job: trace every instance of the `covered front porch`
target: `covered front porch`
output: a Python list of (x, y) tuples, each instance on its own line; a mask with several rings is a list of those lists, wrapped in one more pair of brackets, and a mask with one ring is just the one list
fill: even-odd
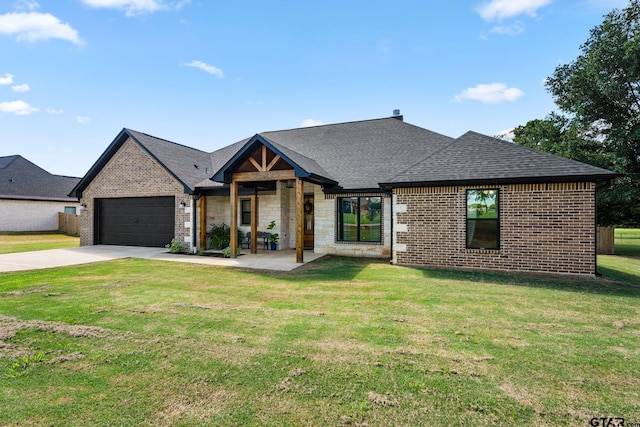
[(305, 169), (280, 150), (261, 137), (257, 135), (246, 143), (244, 147), (219, 170), (211, 180), (218, 183), (218, 187), (199, 186), (200, 194), (198, 202), (199, 231), (199, 248), (207, 248), (206, 229), (213, 224), (227, 223), (231, 231), (229, 241), (230, 257), (234, 258), (238, 256), (238, 250), (260, 256), (259, 249), (267, 243), (265, 236), (277, 236), (279, 256), (293, 256), (296, 263), (303, 263), (310, 249), (314, 248), (314, 192), (327, 185), (335, 185), (334, 181), (314, 174)]

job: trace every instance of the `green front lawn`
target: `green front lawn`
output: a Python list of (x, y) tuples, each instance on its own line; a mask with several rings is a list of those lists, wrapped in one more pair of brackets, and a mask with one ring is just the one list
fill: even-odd
[(0, 235), (0, 254), (5, 254), (9, 253), (33, 251), (74, 247), (79, 246), (79, 238), (59, 233), (4, 233)]
[(391, 266), (388, 262), (328, 256), (288, 274), (132, 259), (39, 271), (0, 273), (0, 425), (395, 425), (587, 425), (592, 417), (624, 417), (627, 422), (640, 421), (640, 258), (603, 257), (606, 277), (596, 279), (461, 272)]

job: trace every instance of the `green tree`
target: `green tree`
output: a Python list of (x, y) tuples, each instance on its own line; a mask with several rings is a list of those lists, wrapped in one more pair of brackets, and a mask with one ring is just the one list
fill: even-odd
[(631, 0), (627, 8), (615, 9), (604, 17), (603, 23), (592, 29), (589, 38), (581, 47), (581, 53), (574, 61), (557, 67), (552, 76), (547, 79), (546, 85), (555, 102), (565, 115), (552, 114), (543, 120), (533, 120), (515, 130), (515, 142), (619, 172), (624, 175), (613, 182), (610, 189), (599, 191), (598, 210), (598, 222), (602, 225), (620, 224), (640, 225), (640, 0)]
[(544, 119), (536, 119), (514, 129), (514, 142), (525, 146), (607, 169), (615, 168), (616, 155), (611, 153), (600, 137), (594, 137), (594, 132), (584, 132), (578, 122), (561, 115), (552, 113)]
[(615, 9), (606, 16), (603, 23), (591, 30), (590, 37), (581, 47), (582, 54), (573, 62), (557, 67), (554, 73), (547, 81), (546, 86), (553, 96), (556, 103), (563, 111), (573, 115), (583, 127), (598, 126), (607, 146), (618, 155), (619, 160), (627, 173), (640, 174), (640, 4), (638, 0), (632, 0), (627, 8), (620, 10)]

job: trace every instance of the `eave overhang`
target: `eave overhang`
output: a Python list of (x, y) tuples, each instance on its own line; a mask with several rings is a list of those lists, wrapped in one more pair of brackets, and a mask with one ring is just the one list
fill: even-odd
[(597, 183), (609, 181), (621, 175), (613, 172), (606, 174), (567, 176), (550, 176), (520, 177), (508, 177), (486, 178), (473, 179), (451, 180), (440, 180), (399, 182), (379, 183), (380, 187), (384, 189), (418, 187), (432, 187), (455, 186), (501, 185), (516, 184), (525, 184), (583, 182), (593, 182)]

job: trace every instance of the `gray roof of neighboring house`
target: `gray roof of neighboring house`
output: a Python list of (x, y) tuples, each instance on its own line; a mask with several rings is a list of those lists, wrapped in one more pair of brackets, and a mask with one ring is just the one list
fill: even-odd
[(610, 171), (529, 148), (516, 144), (470, 131), (433, 153), (409, 164), (391, 179), (379, 182), (392, 186), (402, 185), (413, 186), (417, 183), (433, 184), (462, 183), (490, 183), (567, 181), (568, 178), (582, 180), (604, 180), (613, 178), (617, 175)]
[(67, 196), (71, 190), (80, 180), (80, 178), (70, 177), (52, 174), (48, 172), (19, 155), (0, 157), (0, 198), (5, 199), (30, 200), (76, 202), (76, 198)]

